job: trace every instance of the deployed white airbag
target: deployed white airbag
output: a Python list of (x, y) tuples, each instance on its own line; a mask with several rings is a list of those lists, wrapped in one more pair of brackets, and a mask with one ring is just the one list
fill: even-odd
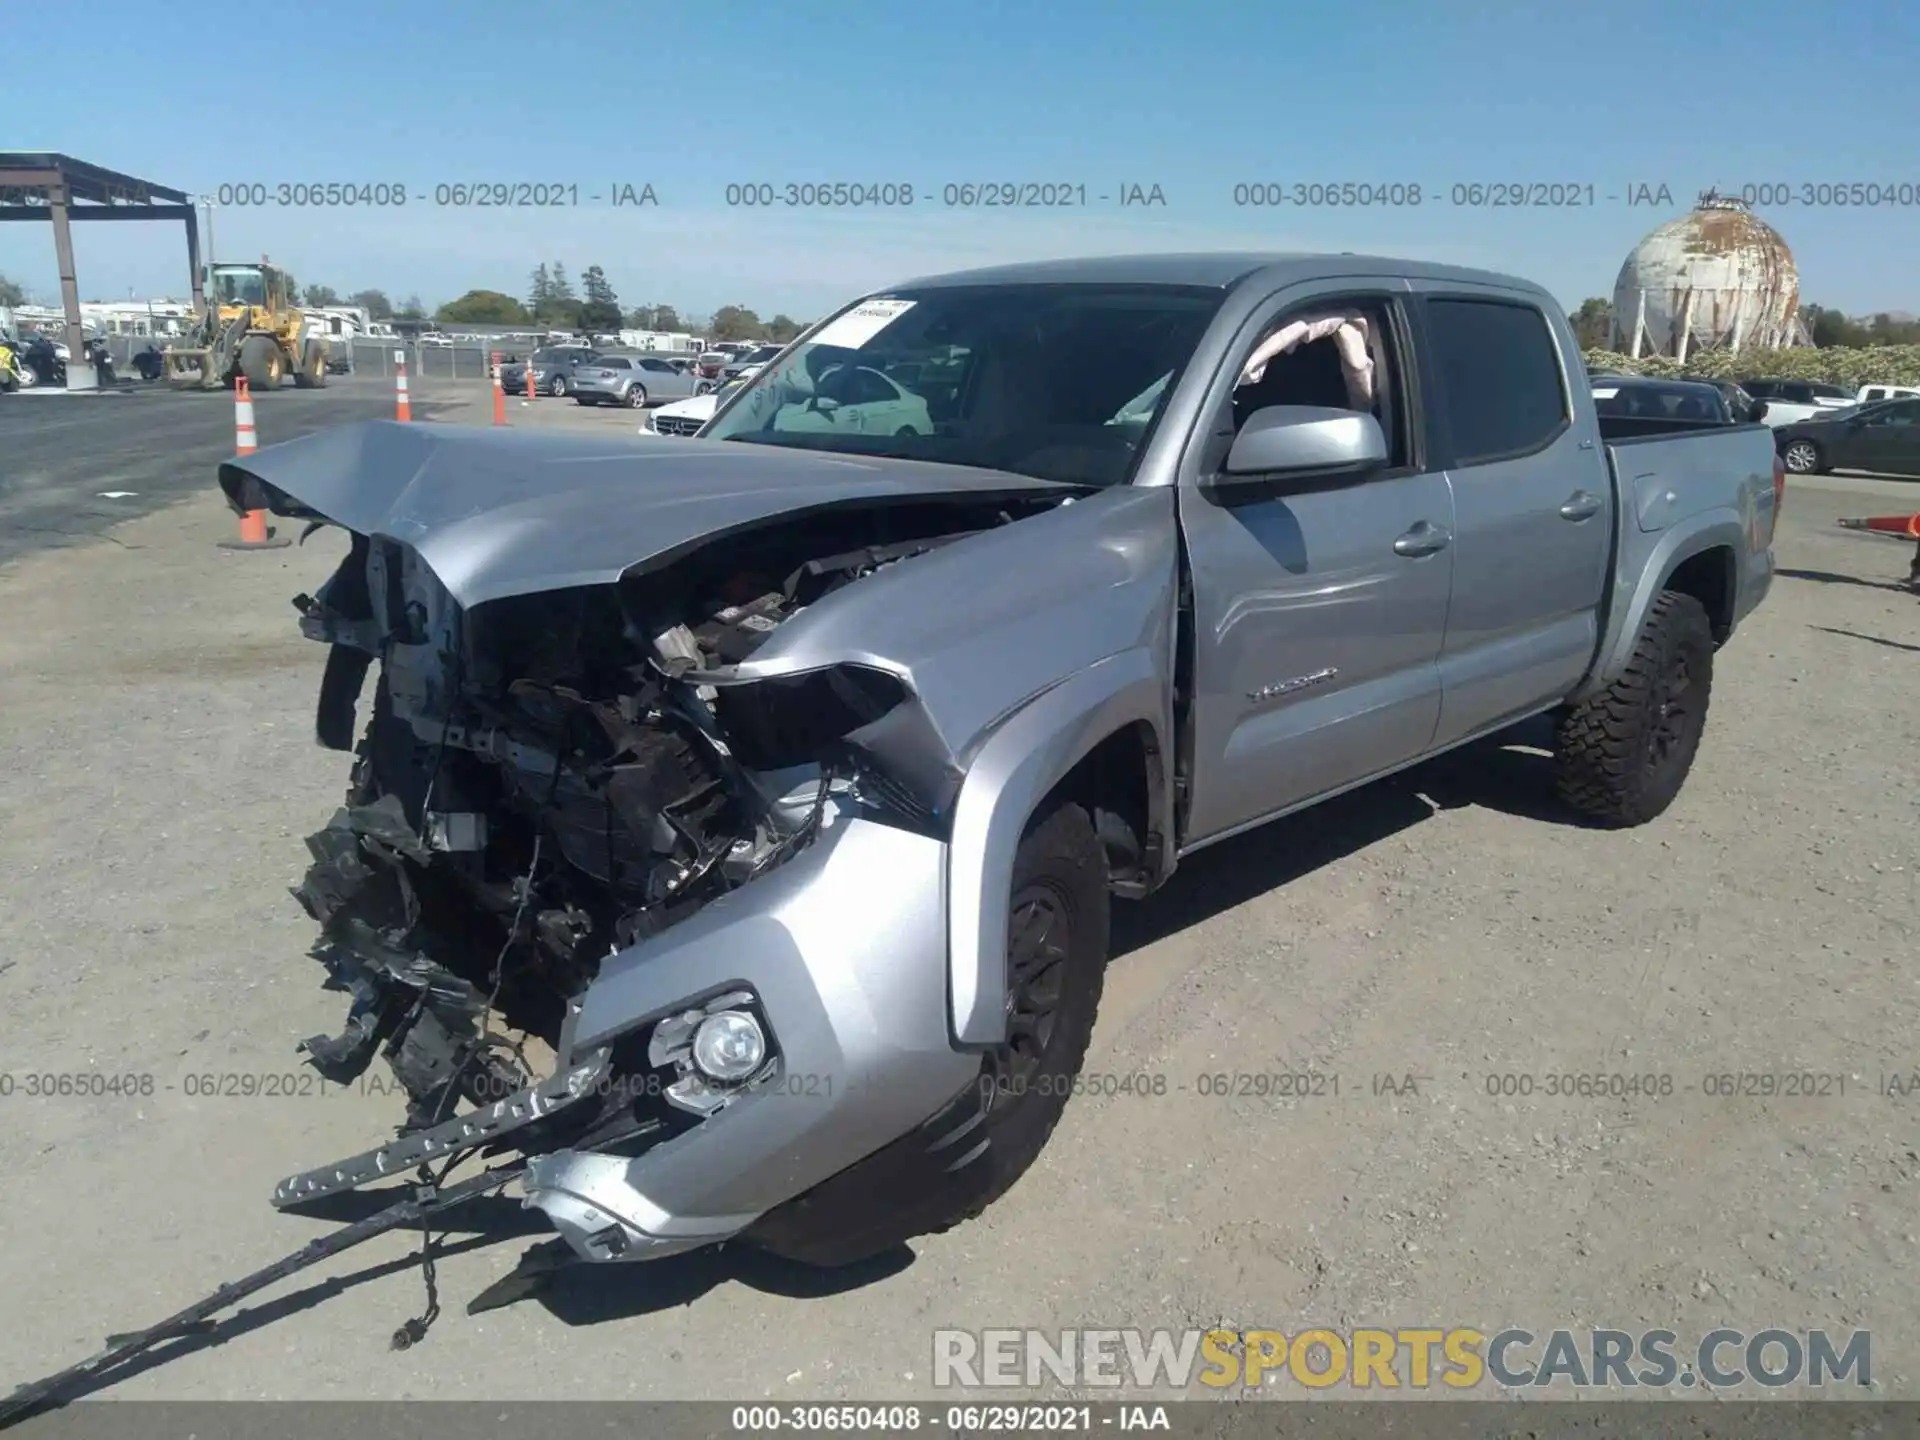
[(1306, 343), (1331, 338), (1337, 350), (1351, 406), (1360, 410), (1371, 410), (1374, 403), (1374, 364), (1370, 351), (1370, 325), (1367, 317), (1357, 313), (1343, 313), (1299, 319), (1289, 323), (1256, 347), (1243, 372), (1240, 384), (1258, 383), (1271, 360)]

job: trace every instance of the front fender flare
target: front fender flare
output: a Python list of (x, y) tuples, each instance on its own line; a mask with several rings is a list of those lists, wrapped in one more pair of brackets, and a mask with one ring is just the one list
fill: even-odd
[[(1007, 940), (1014, 859), (1026, 824), (1047, 792), (1106, 737), (1135, 722), (1149, 723), (1164, 755), (1171, 730), (1171, 695), (1163, 657), (1142, 646), (1109, 657), (1038, 694), (1001, 723), (978, 750), (955, 801), (948, 856), (950, 1025), (955, 1044), (964, 1049), (988, 1048), (1006, 1039)], [(1155, 813), (1165, 813), (1168, 797), (1154, 794), (1148, 801)]]
[(1615, 578), (1609, 615), (1590, 675), (1570, 700), (1579, 701), (1606, 688), (1622, 675), (1647, 616), (1668, 578), (1681, 563), (1699, 553), (1724, 546), (1732, 549), (1736, 559), (1736, 585), (1741, 583), (1740, 561), (1752, 544), (1748, 522), (1736, 511), (1723, 508), (1702, 512), (1661, 533), (1642, 559), (1623, 557), (1622, 573)]

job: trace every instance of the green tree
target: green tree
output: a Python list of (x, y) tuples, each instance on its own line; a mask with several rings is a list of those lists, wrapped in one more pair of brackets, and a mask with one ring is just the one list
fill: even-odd
[(1569, 317), (1583, 350), (1603, 347), (1609, 342), (1611, 325), (1611, 306), (1609, 301), (1598, 297), (1585, 299)]
[(366, 310), (372, 320), (381, 321), (393, 318), (393, 306), (384, 292), (377, 289), (366, 289), (355, 293), (348, 297), (348, 304)]
[(296, 278), (291, 272), (283, 269), (282, 272), (286, 295), (290, 303), (297, 306), (300, 302), (301, 290)]
[(580, 304), (574, 294), (562, 264), (556, 262), (551, 265), (543, 264), (535, 270), (527, 309), (537, 322), (557, 328), (572, 329), (578, 326)]
[(586, 299), (577, 312), (576, 322), (579, 327), (592, 333), (603, 333), (618, 330), (622, 323), (622, 315), (616, 295), (600, 266), (592, 265), (584, 273), (581, 279)]
[(710, 337), (717, 341), (747, 341), (759, 338), (764, 328), (756, 313), (740, 305), (726, 305), (715, 312), (710, 323)]
[(322, 285), (311, 285), (306, 288), (304, 298), (305, 304), (309, 307), (317, 308), (340, 305), (342, 303), (337, 293), (330, 287)]
[(439, 307), (435, 319), (445, 322), (497, 325), (524, 323), (529, 317), (525, 307), (516, 299), (500, 292), (474, 288), (458, 298)]
[(774, 316), (765, 326), (765, 337), (769, 342), (786, 343), (795, 338), (807, 328), (806, 324), (781, 313)]
[(421, 320), (426, 318), (426, 310), (418, 295), (409, 295), (402, 303), (399, 309), (396, 313), (395, 318), (405, 320)]
[(21, 285), (0, 274), (0, 306), (14, 307), (26, 304), (25, 293)]
[(654, 306), (651, 329), (665, 333), (676, 333), (687, 329), (687, 323), (683, 321), (676, 308), (670, 305)]

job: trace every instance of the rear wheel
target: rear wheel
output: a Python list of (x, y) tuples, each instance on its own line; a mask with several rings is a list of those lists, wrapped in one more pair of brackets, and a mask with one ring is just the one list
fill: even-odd
[(278, 345), (268, 336), (256, 335), (247, 338), (242, 344), (239, 359), (239, 368), (253, 390), (268, 390), (277, 389), (284, 372), (284, 361)]
[(1573, 706), (1560, 722), (1557, 748), (1558, 788), (1563, 801), (1603, 824), (1620, 827), (1642, 824), (1660, 815), (1676, 797), (1689, 772), (1704, 731), (1712, 679), (1714, 640), (1706, 610), (1694, 597), (1669, 590), (1657, 596), (1624, 674), (1610, 688)]
[(555, 398), (562, 398), (567, 395), (569, 388), (565, 375), (555, 375), (549, 383), (548, 390), (549, 394)]
[(1008, 1039), (983, 1058), (977, 1079), (920, 1128), (764, 1217), (746, 1237), (775, 1253), (808, 1265), (849, 1265), (977, 1216), (1011, 1189), (1036, 1161), (1061, 1117), (1085, 1058), (1101, 994), (1109, 945), (1110, 906), (1106, 854), (1085, 808), (1060, 803), (1044, 810), (1030, 823), (1016, 854), (1010, 897)]
[(625, 403), (631, 408), (644, 408), (648, 402), (648, 395), (644, 386), (636, 383), (628, 391)]
[(1790, 442), (1782, 452), (1782, 463), (1789, 472), (1797, 474), (1812, 474), (1821, 472), (1826, 468), (1819, 447), (1809, 440), (1797, 439)]

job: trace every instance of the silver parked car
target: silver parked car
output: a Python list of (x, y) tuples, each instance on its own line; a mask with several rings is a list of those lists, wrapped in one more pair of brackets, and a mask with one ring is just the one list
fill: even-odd
[[(1144, 900), (1204, 847), (1536, 716), (1555, 722), (1559, 789), (1570, 815), (1633, 826), (1672, 803), (1703, 739), (1716, 654), (1768, 592), (1784, 478), (1766, 428), (1598, 416), (1566, 315), (1542, 287), (1490, 272), (1371, 257), (1214, 254), (1048, 262), (918, 280), (847, 306), (726, 400), (697, 438), (562, 435), (377, 421), (319, 431), (220, 467), (233, 507), (328, 519), (356, 537), (332, 580), (300, 601), (303, 633), (330, 646), (316, 729), (323, 745), (354, 753), (359, 689), (375, 676), (344, 808), (307, 842), (314, 862), (297, 893), (322, 932), (313, 953), (354, 1000), (342, 1031), (303, 1044), (321, 1075), (350, 1084), (384, 1054), (411, 1102), (401, 1137), (283, 1180), (274, 1203), (287, 1208), (468, 1153), (518, 1153), (526, 1196), (585, 1261), (642, 1261), (737, 1238), (810, 1264), (845, 1264), (978, 1215), (1034, 1165), (1082, 1076), (1109, 953), (1110, 899)], [(855, 376), (911, 377), (922, 425), (863, 421)], [(536, 1034), (557, 1058), (545, 1078), (498, 1031)]]
[(578, 404), (590, 406), (611, 403), (637, 408), (660, 402), (689, 398), (701, 392), (698, 379), (661, 358), (647, 355), (602, 355), (574, 369), (572, 390)]

